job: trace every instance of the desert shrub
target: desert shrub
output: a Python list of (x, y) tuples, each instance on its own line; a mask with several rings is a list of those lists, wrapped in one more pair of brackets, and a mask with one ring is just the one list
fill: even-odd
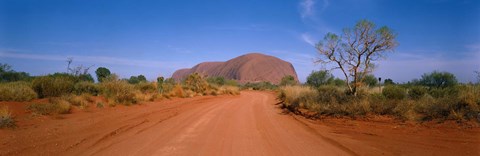
[(33, 103), (29, 105), (28, 104), (27, 110), (28, 110), (35, 114), (42, 115), (62, 114), (66, 114), (70, 113), (71, 109), (71, 104), (63, 99), (59, 98), (51, 98), (50, 100), (49, 98), (49, 103)]
[(96, 105), (97, 108), (104, 108), (104, 106), (105, 106), (103, 102), (98, 102)]
[(202, 94), (206, 93), (209, 88), (209, 84), (208, 83), (200, 74), (196, 73), (195, 73), (188, 76), (187, 77), (184, 82), (186, 89), (190, 90), (197, 93), (202, 93)]
[[(239, 88), (234, 86), (221, 86), (218, 90), (219, 93), (217, 94), (222, 94), (235, 95), (239, 95), (240, 93)], [(217, 93), (218, 92), (213, 92), (214, 93), (211, 95), (216, 95)]]
[(6, 64), (4, 64), (0, 63), (0, 82), (8, 82), (23, 81), (27, 81), (31, 79), (31, 78), (29, 74), (25, 72), (18, 72), (13, 70), (10, 65)]
[(90, 82), (85, 81), (83, 82), (79, 82), (74, 85), (74, 93), (78, 95), (84, 94), (85, 93), (90, 94), (95, 96), (99, 94), (100, 90), (97, 84)]
[(428, 92), (427, 88), (426, 88), (422, 86), (413, 86), (411, 87), (410, 87), (408, 91), (408, 95), (411, 99), (415, 99), (415, 100), (419, 99), (424, 96)]
[(182, 98), (186, 97), (185, 91), (184, 90), (180, 84), (176, 84), (173, 88), (169, 93), (168, 96), (171, 97), (178, 97)]
[(125, 81), (117, 80), (107, 81), (104, 78), (104, 82), (100, 83), (100, 87), (103, 95), (108, 98), (113, 100), (113, 102), (128, 105), (137, 103), (137, 99), (135, 97), (135, 90), (134, 86)]
[(446, 72), (441, 72), (435, 71), (431, 73), (425, 73), (422, 77), (418, 82), (418, 84), (425, 86), (427, 86), (433, 88), (441, 88), (452, 87), (458, 84), (458, 82), (454, 74), (453, 74)]
[(206, 79), (209, 84), (220, 86), (225, 85), (226, 81), (227, 80), (223, 77), (209, 77)]
[(278, 97), (282, 102), (284, 107), (290, 110), (291, 111), (295, 112), (300, 108), (314, 108), (315, 103), (317, 103), (317, 97), (318, 93), (316, 90), (309, 88), (311, 87), (299, 86), (285, 86), (280, 89)]
[(105, 79), (111, 75), (111, 74), (110, 70), (104, 67), (99, 67), (95, 72), (97, 76), (97, 80), (100, 82), (103, 82), (104, 80)]
[(391, 99), (400, 100), (405, 98), (406, 97), (406, 93), (405, 89), (399, 86), (393, 85), (388, 85), (390, 86), (385, 86), (382, 91), (382, 93), (387, 99)]
[(319, 102), (324, 103), (342, 103), (347, 102), (347, 95), (336, 87), (334, 86), (321, 86), (317, 89), (319, 94), (318, 98)]
[(164, 91), (160, 93), (170, 93), (172, 91), (176, 84), (175, 80), (172, 78), (167, 78), (169, 79), (165, 79), (165, 80), (162, 84), (162, 91)]
[(58, 97), (64, 95), (71, 94), (74, 89), (75, 81), (76, 80), (71, 77), (65, 76), (55, 76), (51, 75), (53, 76), (44, 76), (38, 77), (33, 80), (32, 85), (33, 88), (40, 98), (49, 97)]
[(378, 82), (378, 79), (373, 75), (366, 75), (363, 80), (363, 84), (368, 85), (366, 86), (372, 87), (376, 86)]
[(451, 96), (449, 97), (454, 97), (458, 96), (459, 92), (459, 88), (457, 87), (446, 87), (444, 88), (430, 88), (428, 92), (429, 94), (435, 98), (441, 98)]
[(135, 84), (147, 82), (146, 77), (143, 75), (140, 75), (136, 76), (131, 76), (128, 80), (127, 79), (128, 83), (133, 84)]
[(417, 114), (415, 111), (415, 102), (410, 100), (400, 100), (396, 101), (392, 101), (395, 102), (395, 106), (390, 114), (394, 115), (399, 118), (403, 120), (416, 120), (417, 118)]
[(82, 109), (83, 109), (87, 108), (89, 103), (86, 99), (86, 96), (78, 96), (70, 95), (68, 96), (63, 96), (62, 95), (61, 100), (64, 100), (70, 103), (71, 105), (76, 106)]
[(294, 85), (298, 84), (297, 80), (295, 80), (295, 78), (291, 75), (288, 75), (284, 76), (281, 80), (281, 81), (279, 85), (281, 86)]
[(146, 82), (141, 82), (135, 85), (135, 89), (139, 90), (143, 93), (152, 93), (156, 91), (157, 89), (154, 83)]
[(324, 70), (320, 71), (312, 71), (312, 72), (307, 78), (306, 84), (311, 86), (315, 88), (317, 88), (321, 86), (321, 85), (325, 85), (334, 84), (334, 80), (335, 80), (333, 75), (328, 71)]
[(253, 82), (249, 82), (245, 84), (242, 87), (242, 89), (246, 89), (259, 90), (274, 90), (278, 88), (279, 87), (269, 82), (259, 82), (251, 83)]
[(0, 83), (0, 101), (29, 101), (37, 97), (37, 95), (33, 89), (32, 89), (28, 83), (24, 82), (12, 82), (8, 83)]
[(15, 121), (10, 111), (7, 106), (0, 106), (0, 128), (11, 128), (16, 126)]
[(384, 80), (384, 85), (395, 85), (396, 84), (392, 79), (388, 78)]
[(383, 94), (378, 93), (374, 93), (374, 94), (369, 95), (368, 100), (370, 104), (372, 113), (377, 114), (384, 115), (393, 113), (393, 109), (396, 107), (397, 103), (397, 101), (390, 100), (386, 98)]

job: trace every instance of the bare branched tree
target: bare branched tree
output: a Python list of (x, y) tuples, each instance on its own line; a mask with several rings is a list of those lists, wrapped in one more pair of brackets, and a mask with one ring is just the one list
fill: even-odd
[(86, 67), (82, 66), (84, 65), (77, 66), (72, 68), (71, 65), (73, 63), (73, 59), (74, 58), (70, 57), (68, 58), (67, 59), (67, 64), (68, 62), (67, 69), (67, 73), (68, 73), (75, 76), (86, 75), (87, 75), (90, 68), (94, 66), (95, 65), (93, 65)]
[(392, 51), (398, 44), (395, 39), (396, 35), (392, 30), (385, 26), (376, 29), (375, 24), (366, 20), (361, 20), (356, 24), (354, 28), (345, 28), (341, 37), (333, 33), (327, 33), (322, 41), (319, 42), (316, 47), (320, 56), (315, 61), (315, 63), (329, 64), (333, 64), (334, 69), (339, 69), (343, 72), (350, 93), (356, 96), (357, 88), (361, 86), (363, 81), (367, 75), (373, 71), (374, 67), (373, 62), (385, 57), (385, 52)]

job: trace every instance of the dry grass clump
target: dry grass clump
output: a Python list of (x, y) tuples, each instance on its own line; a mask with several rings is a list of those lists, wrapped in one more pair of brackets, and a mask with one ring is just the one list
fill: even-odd
[(306, 109), (319, 115), (338, 116), (348, 116), (352, 117), (363, 116), (368, 114), (381, 115), (392, 115), (404, 120), (415, 120), (419, 121), (430, 120), (456, 120), (463, 121), (477, 118), (480, 112), (480, 88), (470, 85), (462, 85), (453, 87), (427, 89), (417, 86), (406, 88), (399, 86), (386, 86), (381, 93), (360, 93), (357, 97), (345, 94), (341, 89), (331, 86), (322, 86), (315, 90), (311, 88), (302, 86), (288, 86), (280, 88), (279, 95), (279, 99), (282, 100), (283, 106), (289, 110), (298, 113), (298, 109)]
[(37, 95), (27, 82), (12, 82), (8, 83), (0, 83), (0, 101), (29, 101), (33, 99), (37, 98)]
[(239, 95), (240, 93), (240, 89), (238, 87), (234, 86), (223, 86), (219, 87), (217, 91), (212, 92), (211, 95), (227, 94), (228, 95)]
[(133, 85), (128, 83), (129, 82), (118, 80), (113, 80), (111, 81), (103, 82), (100, 84), (100, 88), (102, 91), (102, 95), (103, 95), (110, 100), (115, 103), (128, 105), (135, 104), (139, 101), (135, 98), (135, 91), (136, 91)]
[(278, 98), (283, 101), (283, 106), (293, 112), (297, 112), (299, 108), (306, 108), (317, 109), (318, 100), (317, 102), (318, 96), (319, 95), (317, 91), (312, 89), (312, 88), (304, 86), (285, 86), (280, 89), (280, 92)]
[(71, 104), (67, 101), (61, 98), (50, 98), (49, 101), (49, 103), (33, 103), (29, 105), (28, 104), (27, 110), (30, 110), (33, 114), (42, 115), (62, 114), (66, 114), (70, 113), (71, 109)]
[(0, 107), (0, 128), (12, 128), (16, 126), (15, 121), (8, 107), (3, 105), (1, 106)]

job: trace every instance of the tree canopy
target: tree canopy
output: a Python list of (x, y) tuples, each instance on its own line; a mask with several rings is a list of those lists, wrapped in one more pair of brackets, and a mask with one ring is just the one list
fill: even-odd
[(396, 35), (389, 27), (383, 26), (377, 29), (374, 23), (367, 20), (361, 20), (352, 28), (344, 28), (342, 36), (332, 33), (327, 33), (322, 41), (319, 42), (316, 46), (319, 56), (315, 61), (316, 63), (329, 64), (333, 65), (335, 69), (340, 69), (343, 73), (346, 79), (346, 83), (351, 94), (356, 95), (357, 88), (361, 85), (367, 74), (372, 72), (374, 68), (373, 62), (385, 57), (385, 52), (392, 51), (398, 44), (396, 40)]

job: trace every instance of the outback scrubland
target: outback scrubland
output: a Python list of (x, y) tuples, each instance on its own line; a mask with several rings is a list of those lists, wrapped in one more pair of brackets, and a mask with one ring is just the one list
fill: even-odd
[[(117, 105), (133, 105), (140, 104), (145, 101), (152, 101), (165, 99), (169, 99), (174, 97), (185, 98), (197, 96), (212, 95), (221, 95), (223, 94), (236, 95), (240, 94), (239, 85), (234, 80), (227, 80), (222, 77), (206, 77), (196, 73), (187, 76), (184, 80), (177, 82), (171, 78), (158, 77), (156, 81), (152, 82), (147, 81), (143, 75), (133, 76), (128, 79), (119, 79), (117, 75), (110, 72), (110, 70), (104, 67), (100, 67), (96, 70), (97, 82), (95, 82), (92, 76), (88, 73), (88, 69), (83, 67), (69, 68), (69, 72), (57, 73), (41, 76), (31, 76), (27, 73), (14, 71), (8, 64), (1, 64), (0, 73), (0, 101), (21, 102), (29, 102), (26, 111), (34, 116), (43, 115), (49, 115), (66, 114), (71, 113), (72, 108), (83, 110), (92, 107), (102, 108), (107, 107), (114, 107)], [(2, 105), (0, 109), (0, 127), (4, 128), (11, 127), (15, 127), (15, 119), (7, 105)]]

